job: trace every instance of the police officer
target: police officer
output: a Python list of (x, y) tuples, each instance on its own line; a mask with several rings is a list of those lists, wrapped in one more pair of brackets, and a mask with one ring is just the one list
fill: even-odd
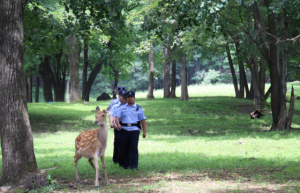
[(109, 112), (109, 116), (112, 116), (112, 125), (114, 129), (114, 144), (113, 157), (113, 161), (115, 164), (119, 163), (120, 145), (119, 135), (120, 133), (118, 129), (117, 130), (117, 125), (115, 123), (115, 110), (121, 106), (125, 105), (127, 101), (125, 97), (123, 96), (127, 93), (126, 92), (125, 90), (120, 90), (119, 92), (119, 96), (120, 102), (112, 106), (111, 110)]
[[(118, 86), (117, 95), (118, 93), (118, 98), (112, 100), (109, 105), (107, 109), (108, 111), (109, 109), (109, 115), (110, 127), (113, 128), (115, 127), (114, 123), (113, 112), (114, 111), (113, 108), (114, 105), (117, 105), (121, 104), (120, 99), (124, 98), (122, 96), (122, 94), (120, 97), (120, 92), (123, 92), (123, 95), (126, 94), (126, 91), (124, 86)], [(114, 132), (114, 146), (113, 157), (113, 161), (116, 165), (119, 161), (118, 158), (117, 154), (118, 156), (118, 132), (117, 134), (115, 130)]]
[(132, 169), (138, 169), (138, 145), (140, 130), (141, 129), (140, 122), (142, 123), (143, 131), (143, 138), (147, 137), (146, 136), (146, 124), (145, 120), (146, 118), (143, 112), (143, 108), (135, 103), (135, 93), (132, 91), (128, 91), (125, 96), (127, 100), (126, 104), (116, 109), (115, 113), (116, 119), (115, 121), (120, 131), (121, 150), (120, 163), (119, 163), (121, 167)]
[[(111, 111), (113, 105), (122, 103), (120, 101), (120, 96), (118, 96), (118, 98), (112, 100), (109, 105), (107, 109), (109, 111)], [(110, 127), (113, 128), (114, 128), (113, 121), (113, 115), (112, 117), (111, 113), (109, 113)], [(125, 87), (123, 86), (118, 86), (117, 94), (119, 94), (120, 91), (123, 90), (126, 92)]]

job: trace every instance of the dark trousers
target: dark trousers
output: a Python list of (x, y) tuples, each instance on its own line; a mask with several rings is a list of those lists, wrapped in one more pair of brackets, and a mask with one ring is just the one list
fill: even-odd
[(119, 155), (120, 157), (119, 153), (120, 154), (119, 150), (120, 152), (120, 138), (119, 140), (120, 135), (120, 131), (119, 131), (115, 129), (114, 130), (114, 142), (113, 157), (113, 162), (115, 163), (119, 163), (119, 158), (120, 160)]
[(120, 166), (125, 167), (123, 168), (137, 169), (138, 167), (138, 144), (140, 131), (127, 131), (123, 129), (121, 129), (120, 132), (120, 138), (119, 136), (120, 142)]

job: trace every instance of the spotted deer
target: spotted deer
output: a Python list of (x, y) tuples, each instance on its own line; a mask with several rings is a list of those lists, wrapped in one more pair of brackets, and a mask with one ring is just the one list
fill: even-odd
[(107, 112), (106, 110), (100, 111), (100, 109), (97, 105), (96, 110), (96, 116), (95, 114), (96, 119), (95, 124), (99, 125), (100, 129), (96, 129), (88, 130), (83, 132), (78, 135), (75, 141), (75, 154), (74, 158), (76, 173), (76, 180), (77, 184), (79, 181), (79, 177), (78, 173), (77, 164), (78, 160), (82, 158), (82, 157), (86, 157), (96, 173), (95, 188), (99, 187), (99, 181), (97, 180), (101, 180), (101, 177), (99, 172), (99, 168), (98, 157), (102, 158), (101, 159), (102, 165), (104, 172), (106, 182), (109, 186), (109, 182), (107, 176), (104, 158), (105, 151), (107, 144), (107, 127), (106, 118)]

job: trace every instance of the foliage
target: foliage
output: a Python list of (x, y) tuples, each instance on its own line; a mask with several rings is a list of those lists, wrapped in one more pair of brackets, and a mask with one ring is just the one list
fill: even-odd
[(202, 83), (205, 84), (214, 84), (220, 81), (221, 80), (220, 76), (220, 72), (217, 72), (219, 71), (208, 69), (210, 70), (206, 73), (205, 73)]
[(203, 80), (203, 78), (205, 74), (205, 70), (200, 70), (202, 71), (196, 71), (193, 77), (191, 78), (197, 82), (197, 84), (201, 83)]
[[(104, 83), (94, 88), (109, 91), (112, 87), (112, 82), (114, 78), (112, 74), (112, 67), (108, 65), (110, 63), (119, 70), (119, 84), (126, 84), (134, 90), (147, 90), (149, 40), (153, 42), (154, 46), (155, 88), (161, 88), (162, 82), (163, 57), (162, 52), (166, 43), (170, 44), (172, 59), (176, 60), (183, 54), (187, 57), (189, 76), (194, 78), (189, 79), (189, 85), (201, 81), (200, 71), (219, 70), (221, 74), (227, 73), (228, 62), (225, 58), (225, 43), (229, 43), (234, 64), (238, 65), (238, 59), (243, 58), (244, 53), (260, 56), (259, 50), (250, 43), (252, 37), (257, 42), (257, 31), (253, 28), (249, 28), (247, 23), (249, 15), (246, 10), (252, 7), (254, 1), (247, 0), (205, 1), (166, 0), (162, 1), (153, 0), (137, 1), (94, 1), (49, 0), (43, 1), (28, 1), (25, 12), (25, 38), (24, 42), (25, 48), (25, 70), (36, 70), (42, 57), (46, 54), (54, 54), (60, 52), (68, 53), (68, 46), (65, 41), (69, 34), (76, 32), (81, 43), (83, 46), (83, 39), (87, 36), (89, 40), (89, 74), (100, 60), (105, 60), (102, 73)], [(292, 17), (287, 17), (289, 24), (288, 37), (279, 37), (278, 42), (282, 41), (283, 47), (289, 50), (288, 71), (289, 80), (299, 80), (299, 64), (298, 39), (286, 41), (289, 37), (296, 37), (299, 33), (299, 20), (297, 6), (300, 1), (272, 1), (268, 10), (262, 7), (260, 9), (263, 18), (267, 18), (268, 13), (273, 12), (279, 21), (283, 10)], [(237, 55), (232, 37), (238, 35), (240, 42), (240, 47), (243, 52)], [(98, 89), (90, 92), (99, 92)], [(83, 60), (81, 56), (81, 65)]]
[(29, 1), (26, 6), (25, 10), (24, 27), (24, 61), (25, 71), (30, 70), (38, 74), (40, 64), (42, 59), (47, 55), (51, 56), (52, 55), (63, 52), (65, 53), (68, 52), (68, 46), (66, 46), (66, 38), (69, 34), (70, 24), (67, 19), (72, 17), (66, 13), (62, 6), (60, 6), (57, 0), (51, 0), (43, 1), (37, 0), (35, 1)]

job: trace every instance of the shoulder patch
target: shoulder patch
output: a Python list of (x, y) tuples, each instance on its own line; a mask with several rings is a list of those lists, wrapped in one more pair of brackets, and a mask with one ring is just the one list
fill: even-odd
[(137, 105), (135, 106), (137, 106), (136, 111), (140, 110), (138, 109), (143, 107), (140, 107), (142, 106)]

